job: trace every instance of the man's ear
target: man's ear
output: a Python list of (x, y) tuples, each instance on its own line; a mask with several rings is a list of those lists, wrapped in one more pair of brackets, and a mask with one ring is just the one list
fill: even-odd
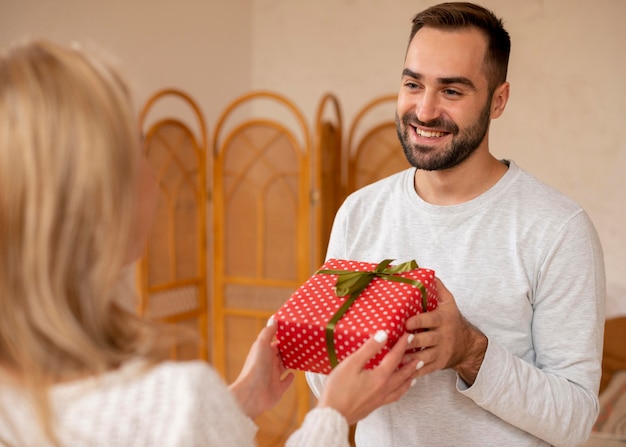
[(504, 82), (504, 83), (497, 87), (494, 92), (492, 97), (491, 108), (491, 119), (495, 119), (501, 116), (505, 108), (508, 101), (510, 89), (510, 85), (508, 82)]

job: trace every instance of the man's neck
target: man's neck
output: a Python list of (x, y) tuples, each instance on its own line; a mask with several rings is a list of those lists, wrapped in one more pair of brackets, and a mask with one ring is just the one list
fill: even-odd
[(417, 193), (423, 200), (434, 205), (457, 205), (472, 200), (487, 191), (499, 181), (508, 169), (507, 165), (499, 161), (487, 151), (485, 154), (475, 153), (459, 165), (447, 170), (431, 171), (417, 170), (415, 175), (414, 186)]

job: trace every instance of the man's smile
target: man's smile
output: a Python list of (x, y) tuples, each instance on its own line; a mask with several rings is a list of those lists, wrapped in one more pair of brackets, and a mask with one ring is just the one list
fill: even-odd
[(444, 136), (448, 134), (447, 132), (438, 131), (424, 130), (413, 126), (416, 133), (418, 137), (433, 138), (439, 138)]

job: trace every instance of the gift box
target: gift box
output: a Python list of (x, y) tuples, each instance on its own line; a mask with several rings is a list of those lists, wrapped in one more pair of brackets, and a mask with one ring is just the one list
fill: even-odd
[(437, 303), (435, 274), (433, 270), (418, 267), (414, 260), (398, 265), (391, 265), (392, 260), (386, 260), (378, 264), (336, 259), (330, 259), (312, 276), (298, 288), (276, 313), (278, 347), (286, 367), (306, 371), (327, 374), (343, 359), (356, 350), (378, 330), (387, 330), (388, 338), (386, 344), (376, 356), (371, 359), (366, 368), (374, 368), (405, 332), (405, 322), (411, 316), (436, 309)]

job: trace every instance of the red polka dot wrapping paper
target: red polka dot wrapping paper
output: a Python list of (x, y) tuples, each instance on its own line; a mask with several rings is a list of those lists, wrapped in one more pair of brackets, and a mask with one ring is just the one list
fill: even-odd
[[(338, 275), (316, 273), (294, 292), (274, 316), (278, 326), (277, 331), (278, 347), (286, 368), (326, 374), (332, 370), (325, 336), (326, 326), (349, 296), (336, 296), (334, 289)], [(388, 332), (388, 340), (385, 346), (365, 367), (371, 369), (377, 365), (405, 331), (405, 322), (409, 317), (422, 312), (422, 294), (419, 288), (412, 285), (375, 277), (361, 293), (352, 305), (334, 327), (334, 345), (337, 358), (339, 362), (359, 347), (376, 332), (382, 329)], [(427, 311), (435, 310), (437, 304), (437, 296), (434, 271), (426, 268), (417, 268), (397, 275), (422, 282), (427, 294)], [(330, 259), (318, 270), (373, 271), (378, 264), (338, 259)]]

